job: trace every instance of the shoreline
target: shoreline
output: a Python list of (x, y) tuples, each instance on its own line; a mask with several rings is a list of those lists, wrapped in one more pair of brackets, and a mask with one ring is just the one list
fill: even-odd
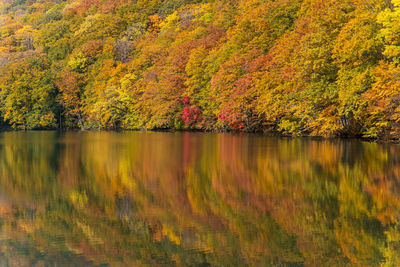
[(305, 138), (309, 138), (321, 140), (355, 140), (363, 142), (375, 143), (380, 144), (400, 144), (400, 139), (378, 139), (366, 138), (355, 136), (338, 136), (328, 137), (311, 135), (307, 135), (293, 136), (282, 134), (278, 132), (274, 131), (253, 131), (213, 130), (189, 129), (172, 129), (174, 128), (166, 129), (126, 129), (122, 128), (114, 129), (96, 129), (92, 128), (81, 130), (83, 129), (75, 128), (59, 129), (55, 128), (43, 129), (31, 129), (27, 130), (19, 129), (14, 129), (10, 127), (0, 129), (0, 133), (9, 132), (57, 132), (63, 133), (70, 132), (140, 132), (171, 133), (199, 133), (222, 134), (250, 134), (267, 137), (290, 138), (290, 139)]

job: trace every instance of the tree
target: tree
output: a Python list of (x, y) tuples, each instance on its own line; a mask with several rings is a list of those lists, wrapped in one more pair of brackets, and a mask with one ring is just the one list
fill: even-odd
[(9, 122), (14, 128), (31, 129), (43, 127), (56, 127), (56, 122), (57, 106), (55, 102), (56, 89), (53, 82), (53, 76), (51, 72), (48, 68), (49, 66), (46, 60), (42, 58), (27, 58), (24, 62), (11, 63), (3, 66), (5, 73), (1, 76), (0, 97), (2, 103), (1, 110), (3, 118)]
[[(84, 129), (84, 119), (82, 115), (82, 97), (81, 99), (82, 92), (82, 88), (84, 85), (84, 79), (81, 74), (74, 72), (60, 72), (57, 76), (56, 84), (58, 88), (59, 92), (58, 101), (62, 106), (65, 110), (65, 116), (67, 120), (73, 123), (69, 126), (74, 126), (78, 124), (81, 129)], [(75, 119), (77, 122), (76, 124)]]

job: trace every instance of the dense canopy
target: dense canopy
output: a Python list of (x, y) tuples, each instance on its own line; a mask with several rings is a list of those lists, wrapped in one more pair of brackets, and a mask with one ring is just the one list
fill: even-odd
[(290, 135), (347, 136), (397, 139), (400, 135), (400, 0), (125, 0), (0, 0), (0, 112), (2, 124), (22, 129), (55, 128), (110, 129), (195, 129), (215, 131), (276, 131)]

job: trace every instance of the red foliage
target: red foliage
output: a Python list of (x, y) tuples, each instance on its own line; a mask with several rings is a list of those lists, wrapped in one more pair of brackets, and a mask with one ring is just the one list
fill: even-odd
[(241, 115), (236, 113), (232, 110), (222, 110), (218, 115), (218, 119), (223, 122), (223, 123), (228, 125), (228, 126), (234, 130), (239, 131), (244, 129), (245, 127), (243, 120), (244, 119), (239, 116)]
[(187, 96), (186, 96), (181, 99), (182, 103), (186, 105), (190, 105), (190, 101), (191, 102), (189, 97)]
[(185, 105), (183, 109), (181, 117), (183, 120), (185, 124), (185, 125), (192, 126), (197, 122), (202, 112), (201, 110), (194, 105), (191, 105), (191, 101), (189, 97), (187, 96), (186, 96), (181, 99), (181, 102)]
[(82, 0), (80, 3), (72, 8), (68, 9), (69, 12), (75, 13), (79, 15), (84, 15), (89, 9), (93, 8), (98, 5), (100, 1), (98, 0)]

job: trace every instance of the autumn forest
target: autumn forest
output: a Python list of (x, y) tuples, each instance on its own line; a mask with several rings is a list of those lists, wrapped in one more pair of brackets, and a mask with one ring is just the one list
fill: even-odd
[(124, 0), (0, 0), (0, 119), (2, 127), (20, 129), (163, 129), (215, 131), (278, 132), (285, 135), (340, 136), (352, 136), (377, 139), (400, 139), (400, 0)]

